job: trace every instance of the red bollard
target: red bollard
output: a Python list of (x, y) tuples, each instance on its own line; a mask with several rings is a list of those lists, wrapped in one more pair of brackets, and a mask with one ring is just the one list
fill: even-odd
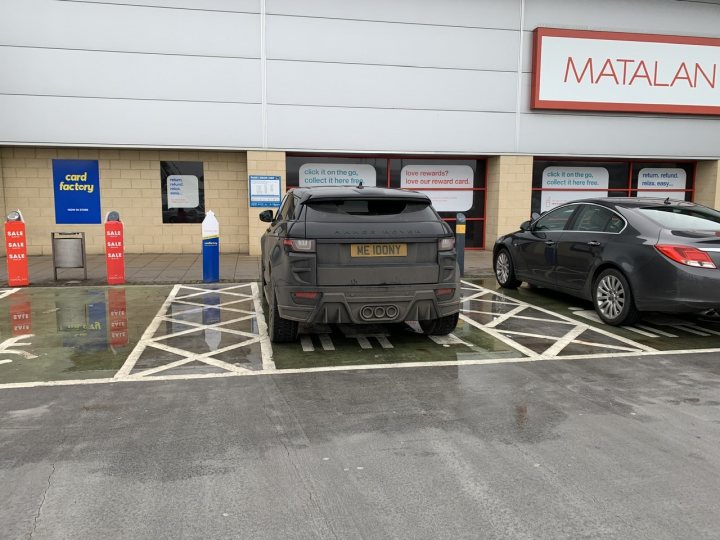
[(26, 227), (21, 212), (18, 210), (9, 213), (5, 225), (5, 232), (6, 254), (8, 274), (8, 285), (12, 287), (25, 286), (29, 285), (26, 232)]
[(125, 283), (124, 248), (123, 225), (119, 218), (118, 212), (109, 212), (105, 224), (105, 242), (107, 277), (108, 285), (119, 285)]

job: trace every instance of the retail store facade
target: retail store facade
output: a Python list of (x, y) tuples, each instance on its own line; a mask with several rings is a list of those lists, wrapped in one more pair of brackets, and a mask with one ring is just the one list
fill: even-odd
[(103, 252), (102, 219), (107, 211), (117, 210), (124, 222), (127, 253), (200, 252), (200, 222), (206, 210), (213, 210), (221, 223), (221, 251), (256, 254), (264, 225), (256, 217), (269, 199), (265, 190), (278, 181), (281, 194), (294, 186), (363, 184), (425, 190), (449, 222), (461, 211), (468, 216), (468, 246), (489, 247), (497, 235), (514, 229), (534, 211), (542, 212), (566, 200), (590, 196), (666, 195), (720, 207), (720, 80), (720, 4), (669, 0), (569, 2), (558, 0), (390, 0), (383, 3), (281, 0), (204, 0), (63, 2), (8, 0), (0, 6), (0, 186), (0, 212), (21, 209), (27, 223), (29, 254), (49, 254), (52, 231), (84, 231), (90, 254)]

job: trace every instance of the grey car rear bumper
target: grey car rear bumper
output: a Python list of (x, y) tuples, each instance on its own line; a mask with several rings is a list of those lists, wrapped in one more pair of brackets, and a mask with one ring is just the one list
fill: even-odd
[(441, 300), (436, 297), (435, 289), (448, 287), (448, 284), (431, 284), (424, 288), (417, 285), (410, 286), (354, 287), (324, 287), (312, 288), (322, 294), (316, 301), (294, 299), (292, 293), (296, 291), (307, 291), (308, 287), (276, 287), (277, 302), (279, 311), (282, 318), (308, 323), (353, 323), (358, 324), (387, 323), (417, 320), (430, 320), (455, 313), (460, 310), (461, 290), (457, 288), (452, 296)]

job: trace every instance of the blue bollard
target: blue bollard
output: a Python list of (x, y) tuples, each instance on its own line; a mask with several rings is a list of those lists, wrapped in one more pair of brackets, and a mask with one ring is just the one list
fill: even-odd
[(202, 246), (203, 268), (203, 282), (210, 283), (219, 281), (219, 224), (213, 212), (208, 211), (206, 216), (202, 223)]

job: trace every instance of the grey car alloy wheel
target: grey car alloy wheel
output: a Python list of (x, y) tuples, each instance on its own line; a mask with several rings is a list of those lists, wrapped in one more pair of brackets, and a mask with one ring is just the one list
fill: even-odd
[(626, 292), (624, 286), (616, 276), (610, 274), (603, 277), (599, 282), (596, 289), (597, 303), (598, 308), (607, 319), (615, 319), (619, 317), (623, 310), (626, 300)]
[(507, 282), (510, 276), (510, 268), (511, 270), (510, 261), (508, 255), (506, 251), (503, 251), (498, 254), (496, 262), (496, 275), (498, 279), (499, 283), (503, 284)]

